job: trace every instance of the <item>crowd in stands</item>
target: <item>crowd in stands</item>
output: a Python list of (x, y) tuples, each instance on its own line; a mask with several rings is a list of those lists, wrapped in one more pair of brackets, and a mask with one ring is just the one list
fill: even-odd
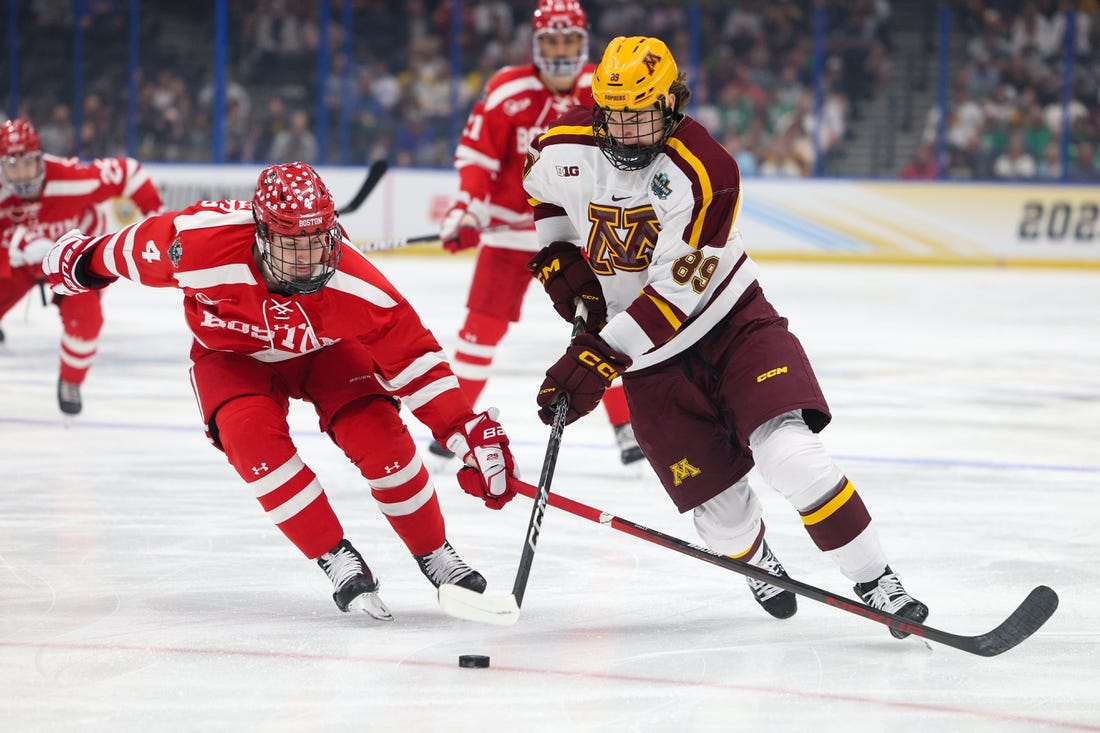
[[(1014, 180), (1100, 180), (1096, 143), (1100, 138), (1100, 16), (1098, 0), (1078, 0), (1075, 4), (1072, 51), (1068, 56), (1073, 71), (1067, 71), (1067, 8), (1072, 4), (1058, 0), (971, 0), (956, 7), (954, 28), (964, 41), (951, 83), (947, 117), (943, 122), (943, 166), (948, 177)], [(934, 177), (935, 166), (928, 167), (941, 123), (938, 105), (929, 110), (917, 155), (902, 174), (907, 177)], [(1063, 178), (1061, 140), (1068, 129), (1067, 168)], [(1063, 123), (1068, 98), (1068, 128)]]
[[(229, 3), (228, 83), (225, 88), (223, 161), (253, 163), (300, 159), (317, 164), (359, 164), (382, 157), (399, 166), (449, 167), (458, 130), (487, 78), (503, 65), (529, 63), (531, 0), (464, 0), (460, 23), (452, 24), (450, 0), (350, 0), (350, 33), (345, 29), (343, 0), (334, 0), (326, 35), (318, 26), (317, 4), (306, 0), (260, 0), (254, 3)], [(820, 101), (815, 95), (814, 0), (698, 1), (698, 44), (693, 45), (691, 3), (662, 0), (587, 1), (594, 61), (612, 36), (627, 34), (657, 35), (668, 42), (694, 90), (690, 112), (735, 154), (744, 175), (805, 176), (827, 168), (831, 157), (851, 143), (853, 122), (895, 79), (890, 0), (827, 1)], [(22, 112), (37, 122), (47, 151), (86, 157), (132, 153), (148, 161), (212, 161), (214, 145), (213, 18), (180, 0), (143, 4), (134, 127), (128, 126), (127, 3), (86, 2), (84, 99), (77, 131), (71, 107), (73, 3), (39, 0), (20, 21), (23, 70)], [(1049, 149), (1059, 141), (1059, 22), (1065, 23), (1059, 0), (969, 0), (957, 4), (956, 27), (966, 38), (966, 67), (954, 77), (947, 126), (949, 176), (1051, 177), (1061, 174)], [(1100, 106), (1097, 102), (1097, 13), (1078, 12), (1072, 116), (1073, 170), (1083, 167), (1088, 140), (1097, 140)], [(932, 154), (939, 109), (930, 112), (921, 156)], [(330, 62), (327, 76), (318, 83), (317, 50), (326, 36)]]

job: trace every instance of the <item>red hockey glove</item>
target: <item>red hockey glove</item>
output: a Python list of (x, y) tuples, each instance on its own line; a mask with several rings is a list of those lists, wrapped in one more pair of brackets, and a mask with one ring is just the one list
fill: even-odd
[(486, 506), (492, 509), (500, 509), (515, 496), (515, 491), (508, 484), (508, 477), (518, 478), (519, 474), (508, 446), (509, 442), (503, 428), (497, 421), (499, 413), (496, 408), (490, 408), (468, 421), (445, 441), (448, 448), (465, 463), (456, 476), (463, 491), (483, 500)]
[(554, 417), (554, 405), (561, 393), (569, 394), (569, 405), (566, 418), (566, 425), (594, 410), (613, 380), (632, 364), (631, 358), (611, 348), (596, 334), (585, 332), (578, 335), (561, 358), (547, 370), (545, 379), (537, 396), (538, 414), (544, 424), (552, 424)]
[(27, 227), (20, 225), (14, 228), (9, 246), (9, 256), (10, 264), (13, 268), (31, 265), (37, 265), (42, 262), (45, 256), (54, 243), (51, 239), (43, 237), (33, 237)]
[(440, 240), (447, 251), (454, 253), (478, 246), (480, 239), (480, 230), (482, 226), (474, 212), (470, 211), (467, 204), (460, 202), (454, 205), (445, 215), (440, 228)]
[(48, 252), (42, 264), (43, 271), (52, 290), (61, 295), (72, 295), (104, 288), (118, 278), (101, 278), (90, 275), (87, 271), (88, 259), (93, 253), (92, 243), (96, 238), (86, 236), (78, 229), (72, 229), (60, 237)]
[(572, 323), (575, 315), (575, 299), (579, 297), (588, 309), (587, 328), (591, 331), (599, 331), (607, 322), (607, 308), (599, 282), (577, 246), (568, 242), (556, 241), (542, 249), (526, 266), (540, 282), (551, 299), (556, 312), (568, 322)]

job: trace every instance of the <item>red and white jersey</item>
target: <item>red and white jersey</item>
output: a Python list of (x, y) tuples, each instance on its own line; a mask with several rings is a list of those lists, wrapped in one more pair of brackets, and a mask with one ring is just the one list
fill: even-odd
[(532, 144), (531, 159), (523, 182), (535, 205), (534, 214), (540, 247), (559, 240), (575, 242), (584, 252), (600, 283), (608, 306), (609, 321), (600, 334), (611, 346), (633, 358), (632, 371), (656, 364), (686, 349), (718, 324), (757, 278), (757, 268), (744, 251), (740, 234), (733, 225), (740, 205), (740, 179), (736, 162), (702, 125), (685, 116), (661, 151), (644, 170), (625, 172), (613, 166), (595, 144), (590, 109), (571, 110)]
[(151, 178), (136, 159), (128, 158), (106, 158), (85, 162), (72, 158), (62, 158), (46, 154), (43, 158), (45, 169), (45, 183), (39, 199), (22, 199), (7, 188), (0, 185), (0, 259), (0, 278), (9, 267), (8, 248), (16, 227), (26, 227), (24, 238), (28, 240), (42, 238), (55, 240), (71, 229), (78, 228), (86, 234), (95, 235), (105, 233), (108, 223), (103, 206), (112, 199), (122, 197), (130, 199), (146, 216), (163, 209), (163, 201)]
[(540, 134), (557, 118), (573, 106), (591, 104), (591, 76), (595, 65), (587, 63), (568, 93), (554, 93), (542, 82), (534, 65), (504, 67), (487, 82), (483, 95), (472, 109), (455, 153), (455, 164), (460, 180), (460, 199), (482, 203), (487, 206), (490, 218), (480, 239), (487, 245), (537, 252), (530, 207), (522, 185), (523, 164), (531, 141)]
[(341, 226), (343, 248), (338, 268), (326, 286), (313, 295), (285, 295), (268, 291), (254, 253), (256, 230), (249, 201), (202, 201), (184, 210), (160, 214), (102, 237), (96, 242), (92, 271), (107, 272), (153, 287), (174, 287), (183, 291), (185, 316), (196, 343), (194, 353), (203, 349), (243, 354), (264, 362), (279, 362), (307, 355), (344, 339), (357, 339), (368, 349), (374, 361), (376, 382), (401, 401), (440, 438), (448, 435), (473, 414), (436, 338), (423, 326), (416, 312), (394, 286), (351, 244)]

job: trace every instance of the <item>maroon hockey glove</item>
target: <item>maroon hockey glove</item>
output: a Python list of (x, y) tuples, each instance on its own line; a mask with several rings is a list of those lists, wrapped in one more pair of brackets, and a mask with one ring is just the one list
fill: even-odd
[(561, 393), (569, 394), (569, 405), (566, 418), (566, 425), (571, 423), (594, 409), (613, 380), (632, 364), (631, 358), (611, 348), (596, 334), (585, 332), (577, 336), (561, 358), (547, 370), (545, 379), (537, 396), (538, 414), (544, 424), (552, 424), (554, 417), (554, 405)]
[(467, 493), (479, 498), (491, 509), (500, 509), (515, 496), (515, 491), (508, 484), (508, 476), (518, 478), (519, 474), (508, 446), (509, 442), (503, 428), (496, 419), (500, 412), (495, 408), (490, 408), (485, 412), (476, 415), (450, 436), (446, 442), (447, 448), (456, 454), (465, 464), (459, 471), (457, 476), (460, 487)]
[(588, 310), (586, 325), (589, 331), (599, 331), (607, 322), (607, 308), (599, 282), (578, 247), (570, 242), (556, 241), (542, 249), (526, 266), (540, 282), (551, 299), (556, 312), (568, 322), (572, 323), (575, 316), (575, 299), (580, 298)]
[(460, 202), (451, 208), (444, 217), (440, 231), (440, 238), (445, 250), (454, 253), (478, 246), (480, 239), (480, 225), (474, 213), (469, 210), (467, 205)]
[(73, 295), (105, 287), (118, 278), (99, 278), (87, 273), (88, 260), (92, 255), (94, 248), (92, 244), (95, 238), (86, 236), (78, 229), (72, 229), (60, 237), (48, 252), (42, 264), (43, 272), (52, 290), (61, 295)]

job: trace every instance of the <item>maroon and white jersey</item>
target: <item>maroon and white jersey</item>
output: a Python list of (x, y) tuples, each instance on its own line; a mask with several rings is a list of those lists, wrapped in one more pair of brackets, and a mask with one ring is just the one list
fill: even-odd
[(195, 340), (193, 356), (204, 349), (242, 354), (264, 362), (282, 362), (309, 354), (345, 339), (358, 339), (369, 351), (376, 367), (374, 376), (385, 392), (400, 400), (438, 436), (448, 435), (472, 414), (438, 342), (399, 292), (350, 242), (341, 226), (343, 245), (339, 266), (328, 284), (314, 295), (289, 295), (268, 291), (254, 252), (256, 229), (249, 201), (202, 201), (184, 210), (157, 215), (96, 240), (92, 270), (111, 273), (151, 287), (174, 287), (183, 291), (186, 320)]
[(538, 247), (531, 233), (534, 225), (521, 179), (525, 158), (531, 141), (567, 110), (579, 104), (591, 104), (591, 75), (595, 65), (586, 64), (571, 90), (563, 94), (553, 92), (540, 80), (538, 69), (533, 65), (505, 67), (489, 79), (483, 94), (471, 111), (455, 153), (455, 164), (460, 180), (460, 198), (479, 210), (487, 206), (489, 220), (482, 223), (490, 230), (482, 232), (481, 241), (486, 245), (537, 252)]
[(583, 249), (592, 270), (597, 275), (608, 306), (609, 321), (600, 333), (610, 346), (632, 357), (634, 371), (656, 364), (688, 348), (722, 320), (757, 278), (757, 267), (746, 254), (734, 223), (740, 204), (740, 175), (734, 159), (698, 122), (684, 116), (662, 150), (644, 170), (626, 172), (613, 166), (596, 145), (589, 108), (572, 109), (533, 143), (524, 185), (532, 200), (540, 247), (559, 240), (573, 242)]
[(0, 255), (0, 277), (4, 276), (9, 266), (8, 249), (14, 231), (19, 227), (25, 227), (24, 238), (28, 240), (43, 238), (54, 241), (71, 229), (78, 228), (86, 234), (97, 235), (105, 232), (108, 223), (103, 204), (120, 196), (130, 199), (146, 216), (163, 208), (162, 199), (150, 177), (137, 160), (130, 158), (106, 158), (85, 162), (72, 158), (62, 158), (46, 154), (42, 156), (45, 169), (45, 183), (39, 199), (22, 199), (4, 186), (0, 186)]

